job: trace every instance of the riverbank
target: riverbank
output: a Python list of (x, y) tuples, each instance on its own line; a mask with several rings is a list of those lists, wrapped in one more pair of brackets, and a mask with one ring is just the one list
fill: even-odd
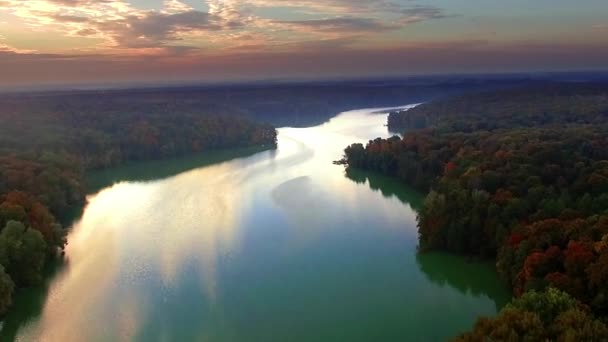
[(52, 111), (34, 111), (22, 113), (0, 131), (3, 142), (0, 151), (0, 264), (0, 315), (6, 312), (11, 308), (13, 295), (17, 289), (34, 287), (43, 282), (45, 265), (64, 251), (67, 232), (62, 226), (67, 224), (80, 215), (80, 210), (86, 203), (85, 173), (91, 170), (102, 169), (135, 161), (155, 160), (195, 153), (201, 154), (208, 153), (211, 159), (224, 158), (221, 154), (216, 157), (212, 151), (241, 147), (243, 153), (258, 151), (258, 146), (265, 148), (276, 148), (276, 130), (271, 126), (252, 122), (237, 116), (233, 117), (202, 113), (177, 113), (172, 115), (152, 114), (144, 116), (131, 112), (111, 113), (101, 121), (91, 112), (63, 112), (59, 115)]
[[(341, 148), (346, 141), (366, 141), (372, 136), (390, 136), (383, 124), (387, 116), (364, 111), (353, 111), (338, 115), (327, 123), (316, 127), (279, 129), (277, 150), (266, 151), (169, 175), (161, 170), (180, 168), (145, 165), (142, 169), (160, 171), (157, 179), (151, 176), (142, 181), (129, 177), (139, 173), (136, 166), (106, 179), (121, 180), (92, 194), (81, 218), (74, 223), (66, 250), (67, 263), (52, 279), (40, 310), (22, 321), (15, 335), (23, 340), (52, 339), (145, 341), (161, 336), (171, 340), (194, 340), (204, 338), (220, 341), (248, 340), (263, 341), (275, 339), (310, 341), (394, 339), (442, 340), (469, 327), (479, 314), (496, 314), (502, 303), (497, 275), (486, 264), (471, 263), (467, 271), (480, 277), (457, 279), (437, 261), (417, 260), (416, 210), (421, 196), (405, 186), (371, 174), (347, 175), (331, 162), (342, 153)], [(438, 330), (437, 320), (447, 323)], [(177, 166), (189, 163), (178, 160)]]
[[(422, 250), (439, 250), (497, 260), (496, 269), (519, 298), (495, 319), (481, 319), (471, 333), (463, 335), (462, 339), (475, 341), (484, 336), (494, 339), (540, 339), (553, 340), (575, 336), (577, 340), (603, 340), (607, 338), (605, 282), (608, 233), (608, 198), (607, 127), (605, 122), (608, 88), (602, 84), (553, 84), (549, 86), (500, 91), (430, 103), (410, 111), (390, 114), (408, 128), (426, 128), (408, 132), (403, 138), (376, 139), (365, 144), (355, 143), (346, 148), (347, 166), (377, 171), (395, 177), (418, 189), (430, 191), (419, 213), (420, 246)], [(519, 321), (536, 321), (534, 332), (519, 331)], [(562, 303), (550, 315), (542, 310), (549, 303)], [(578, 323), (560, 324), (555, 322), (570, 320), (575, 315)]]

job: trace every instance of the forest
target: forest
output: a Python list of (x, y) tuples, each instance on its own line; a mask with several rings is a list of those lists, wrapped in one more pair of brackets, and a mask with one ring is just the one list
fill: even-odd
[(444, 98), (448, 96), (462, 93), (539, 82), (524, 77), (486, 78), (460, 78), (438, 77), (437, 79), (426, 77), (421, 79), (401, 80), (372, 80), (350, 81), (235, 84), (199, 86), (183, 86), (152, 88), (76, 90), (0, 94), (0, 108), (15, 113), (44, 113), (51, 115), (58, 113), (76, 116), (82, 120), (100, 120), (109, 115), (112, 119), (116, 114), (125, 113), (144, 115), (199, 114), (203, 112), (231, 113), (262, 123), (270, 124), (276, 127), (308, 127), (320, 124), (342, 111), (365, 108), (392, 107)]
[(345, 149), (345, 159), (349, 167), (371, 170), (396, 177), (415, 188), (428, 193), (419, 214), (419, 251), (443, 250), (475, 257), (495, 258), (498, 273), (512, 289), (516, 299), (495, 318), (481, 318), (472, 331), (459, 337), (464, 341), (507, 340), (608, 340), (608, 167), (608, 84), (550, 84), (463, 96), (422, 105), (409, 111), (390, 114), (391, 125), (405, 129), (404, 138), (376, 139), (366, 145), (354, 144)]
[[(41, 281), (44, 268), (66, 245), (66, 230), (61, 226), (76, 210), (84, 205), (86, 190), (83, 174), (89, 170), (104, 168), (134, 161), (157, 159), (222, 149), (248, 147), (275, 148), (277, 132), (271, 125), (258, 123), (232, 112), (224, 112), (211, 109), (192, 111), (145, 112), (129, 109), (96, 112), (93, 105), (86, 111), (78, 111), (67, 102), (53, 98), (55, 105), (38, 109), (39, 102), (34, 99), (28, 105), (16, 104), (15, 95), (3, 98), (0, 104), (0, 315), (10, 308), (15, 291), (20, 288), (38, 285)], [(21, 99), (34, 95), (19, 95)]]
[(518, 78), (492, 81), (476, 80), (373, 81), (166, 87), (158, 88), (75, 90), (0, 93), (0, 316), (10, 308), (16, 289), (39, 285), (45, 267), (66, 245), (66, 231), (63, 227), (85, 203), (86, 188), (84, 177), (87, 171), (109, 168), (131, 162), (160, 159), (217, 150), (248, 148), (267, 149), (276, 147), (277, 132), (273, 126), (289, 126), (302, 127), (323, 123), (340, 111), (364, 107), (394, 106), (437, 98), (470, 90), (527, 82)]
[(493, 131), (499, 129), (510, 129), (518, 127), (535, 127), (553, 124), (585, 124), (606, 123), (608, 100), (606, 96), (606, 85), (602, 83), (560, 83), (548, 82), (522, 87), (513, 87), (500, 91), (471, 92), (465, 95), (429, 102), (408, 111), (398, 111), (390, 114), (388, 124), (392, 132), (401, 132), (432, 127), (441, 132), (458, 132)]

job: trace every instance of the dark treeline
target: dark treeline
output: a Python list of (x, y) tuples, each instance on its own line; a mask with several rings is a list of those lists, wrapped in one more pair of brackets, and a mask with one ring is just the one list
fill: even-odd
[(317, 125), (327, 121), (337, 113), (348, 110), (364, 108), (389, 107), (428, 101), (446, 96), (488, 88), (507, 87), (536, 81), (523, 78), (509, 79), (470, 79), (433, 78), (414, 81), (375, 81), (284, 84), (189, 87), (84, 91), (0, 95), (0, 108), (18, 115), (25, 113), (47, 113), (53, 115), (60, 113), (82, 120), (101, 120), (108, 121), (123, 113), (143, 115), (200, 114), (201, 110), (206, 112), (225, 113), (234, 113), (257, 122), (262, 122), (276, 126), (304, 127)]
[[(433, 249), (494, 258), (500, 275), (512, 286), (515, 295), (520, 296), (528, 291), (537, 291), (525, 299), (537, 302), (522, 309), (517, 302), (503, 311), (497, 319), (479, 321), (474, 332), (462, 337), (469, 340), (483, 340), (480, 336), (517, 340), (541, 336), (540, 340), (570, 337), (574, 340), (608, 340), (608, 331), (602, 322), (608, 320), (608, 125), (602, 119), (608, 117), (608, 86), (581, 84), (530, 88), (480, 95), (481, 105), (469, 96), (427, 105), (421, 110), (413, 110), (415, 117), (422, 112), (430, 113), (437, 107), (436, 120), (427, 128), (407, 132), (403, 138), (377, 139), (364, 146), (358, 143), (345, 150), (348, 166), (372, 170), (395, 176), (419, 189), (430, 191), (419, 214), (420, 247), (422, 251)], [(547, 320), (539, 310), (543, 301), (562, 300), (564, 296), (576, 298), (576, 308), (569, 306)], [(463, 118), (450, 114), (450, 103), (455, 104), (455, 113), (463, 114)], [(552, 319), (571, 324), (560, 329)], [(528, 325), (543, 330), (533, 333), (526, 330)], [(546, 292), (546, 288), (554, 288), (564, 292)]]
[[(418, 129), (433, 127), (441, 132), (472, 132), (483, 130), (511, 129), (517, 127), (535, 127), (554, 123), (561, 124), (605, 123), (608, 118), (608, 96), (606, 96), (607, 83), (573, 83), (569, 84), (549, 83), (529, 87), (517, 88), (497, 92), (473, 93), (463, 96), (423, 104), (411, 110), (391, 113), (389, 117), (389, 127), (391, 131), (400, 132), (411, 129)], [(508, 97), (507, 103), (503, 100)]]
[(249, 147), (272, 148), (276, 146), (276, 130), (270, 125), (257, 123), (233, 112), (219, 112), (208, 108), (183, 112), (169, 110), (165, 112), (138, 110), (128, 106), (123, 110), (95, 111), (95, 104), (99, 99), (92, 97), (86, 110), (71, 102), (70, 98), (41, 95), (11, 95), (0, 100), (0, 315), (10, 307), (15, 289), (41, 284), (44, 267), (66, 244), (66, 233), (59, 222), (83, 205), (85, 197), (84, 173), (89, 170), (109, 167), (132, 161), (159, 159), (220, 149)]

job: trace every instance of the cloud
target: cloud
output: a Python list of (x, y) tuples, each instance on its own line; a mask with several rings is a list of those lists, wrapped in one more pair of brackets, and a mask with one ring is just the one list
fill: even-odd
[(130, 4), (124, 0), (4, 0), (3, 2), (8, 4), (1, 10), (7, 12), (21, 19), (24, 25), (29, 26), (30, 29), (35, 29), (43, 27), (45, 31), (52, 30), (67, 32), (71, 31), (76, 25), (95, 20), (100, 21), (115, 19), (123, 17), (130, 14), (142, 13), (136, 9), (132, 8)]
[(273, 23), (301, 29), (323, 32), (378, 32), (397, 28), (393, 25), (384, 23), (379, 20), (371, 18), (343, 17), (338, 18), (331, 18), (314, 20), (294, 21), (273, 21)]
[[(115, 1), (113, 0), (48, 0), (48, 2), (60, 5), (67, 6), (75, 7), (76, 6), (81, 6), (97, 2), (98, 3), (110, 3)], [(24, 1), (30, 1), (28, 0), (21, 0)]]
[(194, 9), (189, 5), (182, 2), (178, 0), (165, 0), (163, 4), (164, 6), (163, 12), (170, 14), (172, 14), (190, 11)]
[(6, 39), (3, 35), (0, 34), (0, 53), (4, 53), (4, 54), (8, 53), (12, 54), (25, 53), (32, 53), (35, 51), (29, 50), (21, 50), (8, 45), (5, 43)]
[[(0, 4), (6, 4), (2, 10), (19, 17), (32, 30), (42, 30), (81, 39), (95, 38), (88, 49), (100, 49), (110, 53), (124, 53), (126, 49), (163, 49), (177, 51), (188, 51), (205, 46), (213, 46), (217, 49), (226, 49), (247, 45), (266, 44), (268, 49), (279, 44), (310, 39), (312, 35), (317, 39), (326, 40), (396, 30), (412, 23), (446, 17), (441, 9), (428, 6), (412, 6), (409, 0), (409, 7), (390, 1), (376, 0), (206, 0), (208, 12), (197, 10), (181, 0), (164, 0), (162, 8), (157, 10), (145, 10), (136, 8), (127, 0), (0, 0)], [(314, 17), (309, 20), (272, 20), (259, 16), (257, 8), (289, 8), (296, 12), (305, 12)], [(247, 42), (243, 37), (255, 37), (255, 41)]]
[(161, 46), (168, 42), (173, 41), (180, 40), (180, 34), (201, 31), (216, 31), (221, 29), (221, 22), (215, 17), (207, 13), (194, 10), (170, 14), (155, 12), (150, 12), (142, 16), (137, 16), (133, 15), (122, 19), (102, 22), (98, 22), (93, 25), (96, 29), (110, 36), (116, 45), (122, 47), (156, 47)]
[(0, 53), (21, 54), (31, 54), (35, 52), (34, 50), (17, 49), (4, 43), (6, 40), (4, 36), (0, 35)]
[(304, 9), (315, 12), (328, 13), (332, 13), (340, 15), (346, 15), (365, 14), (376, 13), (380, 11), (389, 11), (400, 7), (393, 2), (382, 0), (248, 0), (247, 3), (255, 7), (270, 7), (297, 8)]
[[(422, 6), (404, 7), (391, 3), (386, 3), (379, 1), (375, 2), (371, 1), (377, 5), (381, 5), (382, 10), (390, 11), (398, 15), (396, 19), (391, 20), (384, 18), (356, 16), (343, 16), (319, 19), (290, 21), (280, 20), (272, 21), (272, 24), (284, 25), (293, 29), (309, 32), (334, 33), (378, 33), (386, 31), (399, 29), (411, 24), (429, 20), (440, 19), (448, 17), (441, 8), (430, 6)], [(369, 5), (370, 2), (364, 2)], [(335, 2), (341, 4), (343, 2)]]
[[(415, 24), (454, 17), (441, 8), (425, 5), (418, 0), (154, 0), (161, 6), (154, 10), (138, 8), (134, 0), (0, 0), (0, 16), (17, 25), (12, 31), (26, 32), (31, 38), (40, 32), (41, 39), (56, 40), (58, 44), (40, 44), (40, 48), (19, 42), (19, 35), (7, 32), (7, 40), (0, 39), (0, 63), (3, 67), (0, 83), (51, 82), (70, 79), (80, 81), (131, 80), (150, 80), (171, 77), (175, 79), (219, 79), (225, 77), (250, 77), (264, 75), (325, 75), (367, 72), (371, 73), (457, 71), (510, 68), (524, 65), (533, 68), (565, 67), (572, 65), (607, 67), (608, 49), (601, 39), (608, 27), (606, 23), (587, 24), (588, 28), (572, 33), (572, 37), (581, 37), (578, 45), (566, 38), (548, 40), (547, 32), (539, 32), (533, 37), (545, 37), (546, 41), (524, 41), (500, 40), (492, 37), (493, 27), (478, 29), (468, 36), (476, 39), (458, 40), (458, 35), (466, 35), (463, 28), (448, 35), (452, 41), (441, 41), (442, 32), (417, 30)], [(531, 19), (523, 30), (538, 29)], [(26, 46), (37, 51), (17, 49)]]
[(450, 17), (440, 8), (432, 6), (425, 6), (419, 5), (413, 7), (401, 9), (400, 12), (403, 16), (401, 20), (406, 23), (411, 23), (423, 21), (427, 20), (440, 19)]
[(312, 41), (300, 44), (288, 44), (272, 51), (264, 50), (236, 50), (223, 53), (208, 51), (184, 52), (180, 55), (171, 54), (143, 56), (139, 55), (128, 56), (20, 54), (0, 51), (0, 65), (6, 66), (0, 79), (0, 86), (14, 86), (18, 84), (36, 84), (94, 82), (146, 82), (187, 80), (192, 81), (231, 80), (253, 78), (290, 77), (319, 77), (381, 75), (392, 75), (424, 73), (510, 71), (574, 69), (584, 67), (590, 69), (607, 67), (608, 47), (604, 44), (585, 44), (579, 43), (555, 44), (526, 42), (500, 45), (490, 44), (481, 40), (450, 41), (420, 44), (416, 43), (398, 45), (382, 48), (355, 48), (349, 42), (338, 39), (320, 42)]
[(5, 0), (0, 4), (7, 3), (10, 13), (20, 18), (34, 30), (44, 27), (45, 31), (52, 30), (66, 36), (102, 38), (104, 42), (100, 49), (123, 48), (158, 48), (167, 47), (167, 49), (185, 51), (185, 47), (175, 48), (175, 42), (182, 41), (187, 36), (197, 35), (201, 36), (207, 33), (223, 30), (233, 30), (245, 25), (233, 13), (227, 12), (209, 13), (195, 10), (190, 6), (179, 0), (164, 0), (164, 7), (160, 10), (143, 10), (135, 8), (125, 0)]
[(70, 15), (64, 15), (56, 14), (58, 15), (54, 15), (48, 16), (53, 19), (57, 22), (64, 22), (81, 23), (88, 22), (90, 18), (80, 16)]
[(608, 30), (608, 24), (596, 24), (592, 26), (592, 29), (599, 31), (601, 31)]
[(81, 29), (74, 32), (75, 35), (80, 36), (86, 37), (87, 36), (93, 36), (98, 34), (98, 31), (94, 30), (96, 29), (88, 28), (83, 28), (85, 29)]

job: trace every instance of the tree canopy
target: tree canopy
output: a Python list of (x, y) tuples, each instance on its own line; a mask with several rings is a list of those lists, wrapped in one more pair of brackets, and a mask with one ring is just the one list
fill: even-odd
[[(419, 116), (429, 116), (420, 130), (410, 124), (403, 138), (375, 139), (366, 145), (354, 144), (345, 149), (345, 158), (349, 167), (368, 169), (397, 177), (428, 194), (419, 213), (420, 251), (435, 249), (496, 259), (497, 271), (512, 287), (515, 295), (519, 296), (529, 291), (557, 288), (590, 308), (590, 313), (604, 319), (608, 318), (608, 148), (608, 86), (595, 84), (565, 84), (521, 89), (466, 96), (428, 104), (407, 112), (391, 115), (394, 121), (398, 117), (416, 121)], [(499, 331), (503, 322), (515, 319), (513, 329), (533, 330), (542, 327), (537, 308), (509, 308), (498, 321), (485, 321), (479, 331)], [(577, 325), (582, 314), (578, 311), (569, 313), (561, 319)], [(516, 340), (524, 335), (509, 334), (496, 339)], [(539, 335), (529, 334), (530, 341), (544, 334)]]
[[(85, 203), (84, 173), (92, 169), (105, 168), (132, 161), (156, 159), (195, 153), (201, 154), (212, 150), (251, 147), (276, 148), (276, 131), (272, 126), (255, 122), (233, 111), (221, 112), (213, 108), (199, 109), (190, 106), (188, 111), (175, 110), (169, 105), (132, 107), (120, 101), (126, 99), (119, 93), (107, 99), (110, 105), (100, 101), (98, 96), (63, 96), (47, 94), (0, 95), (0, 315), (11, 305), (14, 288), (34, 286), (41, 282), (44, 267), (50, 259), (66, 246), (66, 232), (60, 223)], [(147, 113), (141, 109), (151, 109)]]
[(496, 341), (603, 341), (608, 339), (608, 327), (602, 322), (596, 319), (582, 306), (574, 299), (567, 294), (553, 288), (550, 288), (542, 292), (530, 291), (506, 306), (496, 318), (483, 318), (479, 319), (472, 331), (465, 333), (453, 340), (458, 342)]

